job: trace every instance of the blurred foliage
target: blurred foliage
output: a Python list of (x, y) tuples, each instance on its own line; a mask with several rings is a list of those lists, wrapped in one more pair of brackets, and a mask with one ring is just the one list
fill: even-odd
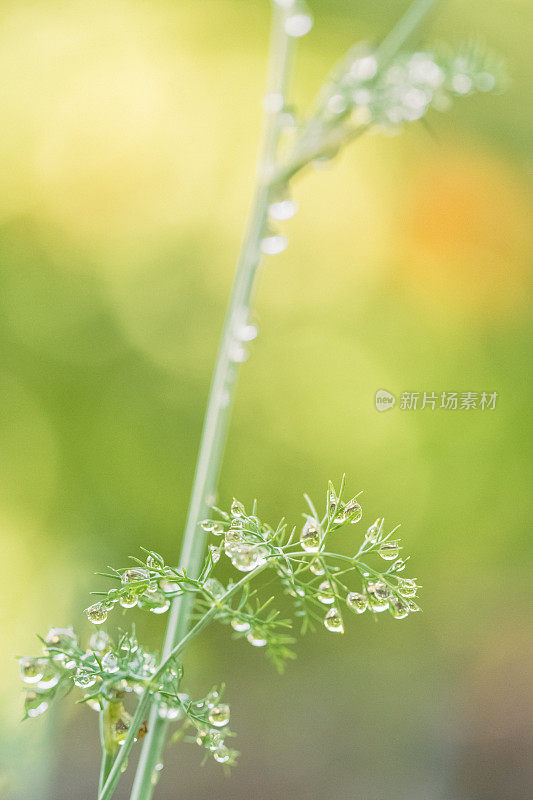
[[(256, 301), (260, 336), (242, 373), (220, 490), (221, 500), (259, 498), (263, 515), (276, 520), (280, 507), (302, 512), (301, 490), (315, 494), (345, 469), (351, 484), (363, 488), (364, 518), (403, 522), (403, 536), (413, 554), (412, 571), (422, 579), (424, 613), (404, 623), (356, 619), (357, 631), (343, 642), (302, 643), (298, 661), (282, 682), (246, 649), (215, 630), (188, 658), (189, 681), (204, 685), (224, 671), (243, 758), (231, 781), (220, 783), (213, 770), (198, 771), (194, 756), (169, 753), (169, 776), (177, 758), (183, 795), (224, 797), (309, 798), (517, 800), (526, 796), (532, 731), (525, 684), (532, 653), (527, 608), (531, 468), (528, 376), (531, 334), (531, 194), (525, 178), (531, 129), (531, 5), (525, 0), (441, 4), (420, 33), (420, 40), (462, 42), (474, 34), (507, 59), (512, 82), (505, 96), (474, 98), (396, 138), (368, 137), (325, 172), (305, 174), (296, 189), (301, 211), (288, 226), (290, 249), (265, 264)], [(1, 790), (8, 798), (92, 798), (97, 766), (96, 722), (86, 710), (20, 727), (21, 697), (13, 655), (34, 651), (33, 633), (80, 618), (94, 570), (122, 560), (141, 543), (171, 557), (178, 552), (210, 375), (252, 183), (265, 66), (268, 2), (260, 0), (109, 1), (5, 0), (0, 11), (1, 104), (0, 161), (3, 183), (0, 210), (1, 467), (0, 508), (5, 564), (1, 606), (3, 741)], [(357, 39), (379, 40), (406, 3), (314, 0), (316, 28), (302, 45), (294, 95), (306, 102), (337, 57)], [(374, 411), (373, 397), (377, 391), (497, 391), (500, 396), (495, 412)], [(162, 776), (161, 798), (173, 796), (173, 779)], [(153, 643), (163, 623), (154, 619)]]

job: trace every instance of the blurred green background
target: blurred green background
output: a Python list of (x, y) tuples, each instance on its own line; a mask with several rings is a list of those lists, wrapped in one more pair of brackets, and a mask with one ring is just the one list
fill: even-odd
[[(440, 4), (419, 35), (427, 41), (479, 39), (506, 58), (512, 83), (505, 95), (467, 97), (444, 115), (432, 112), (429, 129), (413, 123), (400, 138), (366, 137), (325, 171), (307, 173), (294, 188), (301, 210), (287, 228), (291, 246), (263, 267), (256, 304), (260, 336), (242, 370), (220, 488), (220, 502), (258, 497), (265, 518), (299, 520), (303, 490), (320, 499), (328, 479), (347, 473), (350, 488), (363, 490), (364, 521), (401, 522), (412, 571), (423, 584), (423, 612), (400, 623), (388, 617), (350, 619), (344, 638), (322, 632), (298, 644), (298, 659), (280, 679), (259, 652), (213, 627), (186, 658), (188, 690), (199, 692), (225, 679), (242, 761), (229, 780), (189, 745), (168, 749), (159, 789), (161, 800), (181, 797), (316, 800), (520, 800), (533, 795), (530, 594), (531, 396), (527, 386), (531, 356), (531, 196), (526, 180), (531, 130), (532, 5), (524, 0), (455, 0)], [(14, 656), (38, 650), (35, 633), (73, 622), (88, 635), (82, 613), (90, 590), (102, 587), (92, 573), (110, 563), (120, 565), (142, 544), (177, 558), (211, 371), (252, 186), (270, 15), (267, 0), (68, 0), (3, 0), (1, 15), (0, 244), (0, 527), (2, 538), (1, 684), (2, 728), (0, 795), (13, 800), (95, 798), (98, 763), (97, 715), (66, 700), (45, 718), (20, 724), (22, 697)], [(333, 62), (357, 39), (379, 39), (407, 6), (404, 0), (312, 0), (316, 26), (300, 45), (295, 102), (306, 105)], [(382, 387), (392, 391), (497, 391), (495, 411), (375, 411), (374, 392)], [(152, 645), (160, 640), (164, 619), (138, 620)], [(127, 798), (128, 778), (116, 798)]]

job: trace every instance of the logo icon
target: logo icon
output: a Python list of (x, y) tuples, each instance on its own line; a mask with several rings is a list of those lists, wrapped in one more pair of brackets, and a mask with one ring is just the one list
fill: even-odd
[(375, 397), (375, 405), (376, 409), (380, 412), (389, 410), (393, 408), (396, 402), (395, 396), (391, 393), (383, 389), (381, 389), (376, 392)]

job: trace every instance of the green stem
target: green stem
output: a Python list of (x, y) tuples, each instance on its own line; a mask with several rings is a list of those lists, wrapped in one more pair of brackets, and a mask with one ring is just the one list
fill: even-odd
[[(239, 343), (235, 328), (248, 319), (255, 277), (261, 260), (260, 242), (266, 227), (273, 175), (281, 130), (281, 109), (276, 113), (266, 113), (258, 166), (257, 182), (251, 211), (238, 261), (237, 268), (212, 380), (180, 559), (180, 563), (193, 577), (198, 575), (205, 554), (206, 536), (199, 528), (198, 522), (206, 516), (214, 501), (236, 384), (238, 365), (235, 359), (234, 349)], [(282, 98), (281, 106), (285, 104), (293, 47), (291, 38), (287, 36), (284, 26), (287, 11), (274, 4), (273, 19), (269, 55), (267, 93)], [(156, 709), (152, 707), (149, 719), (149, 732), (145, 739), (131, 794), (131, 800), (149, 800), (152, 794), (151, 776), (155, 765), (160, 759), (166, 731), (167, 723), (159, 718)], [(173, 600), (162, 653), (163, 660), (172, 652), (176, 641), (181, 640), (189, 626), (193, 597), (187, 593)]]
[(100, 740), (102, 752), (99, 777), (98, 794), (100, 794), (111, 770), (114, 760), (114, 754), (110, 753), (107, 748), (104, 726), (104, 708), (99, 713), (99, 726)]

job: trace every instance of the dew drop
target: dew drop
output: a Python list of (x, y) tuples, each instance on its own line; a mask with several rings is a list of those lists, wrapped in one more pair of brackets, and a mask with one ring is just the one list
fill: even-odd
[(310, 563), (309, 569), (312, 573), (317, 576), (321, 576), (325, 574), (325, 570), (323, 566), (319, 560), (315, 560)]
[(220, 763), (225, 763), (229, 760), (230, 754), (228, 749), (225, 745), (221, 744), (213, 751), (213, 756), (216, 761)]
[(156, 552), (152, 551), (147, 557), (146, 562), (148, 568), (154, 570), (161, 569), (164, 565), (164, 560), (162, 556)]
[(390, 612), (393, 617), (397, 619), (401, 619), (406, 617), (409, 613), (409, 609), (406, 603), (402, 602), (399, 598), (393, 597), (390, 602)]
[[(233, 341), (230, 346), (228, 354), (231, 361), (235, 363), (244, 363), (248, 358), (248, 352), (241, 342)], [(230, 394), (226, 393), (222, 395), (223, 400), (227, 394), (229, 399), (229, 395)], [(227, 405), (226, 401), (223, 405)]]
[(288, 240), (284, 235), (271, 232), (269, 232), (260, 240), (260, 251), (266, 255), (276, 255), (282, 253), (286, 248), (288, 244)]
[(99, 630), (92, 634), (89, 641), (89, 645), (92, 650), (98, 653), (102, 653), (108, 649), (112, 646), (112, 642), (111, 638), (105, 631)]
[(368, 602), (367, 597), (363, 594), (356, 592), (350, 592), (346, 598), (346, 603), (348, 607), (356, 613), (359, 614), (363, 613), (368, 607)]
[(128, 591), (120, 596), (119, 602), (122, 607), (127, 609), (136, 606), (138, 598), (137, 592), (133, 591)]
[(327, 103), (326, 108), (328, 112), (334, 115), (338, 115), (343, 113), (347, 108), (347, 103), (345, 97), (341, 94), (334, 94), (328, 99)]
[(280, 221), (285, 221), (291, 219), (296, 213), (298, 208), (297, 204), (289, 195), (285, 194), (273, 199), (269, 206), (268, 211), (269, 215), (273, 220)]
[(321, 603), (329, 605), (335, 601), (335, 596), (333, 592), (329, 581), (323, 581), (318, 588), (317, 598)]
[(371, 526), (367, 529), (365, 537), (370, 543), (376, 543), (379, 537), (380, 532), (383, 522), (379, 517)]
[(71, 626), (67, 628), (51, 628), (48, 632), (45, 638), (45, 645), (58, 648), (69, 649), (77, 646), (78, 642), (78, 638)]
[(402, 596), (407, 598), (414, 597), (417, 591), (417, 586), (416, 581), (407, 578), (402, 580), (398, 588), (399, 592)]
[(238, 328), (237, 333), (238, 338), (242, 341), (249, 342), (254, 340), (258, 335), (258, 329), (256, 325), (252, 324), (244, 324)]
[(134, 582), (149, 581), (149, 572), (144, 569), (128, 569), (122, 574), (121, 579), (122, 584), (126, 584)]
[(284, 97), (282, 93), (275, 92), (271, 92), (265, 94), (263, 98), (262, 105), (264, 111), (268, 114), (274, 114), (278, 113), (283, 110), (284, 104)]
[(334, 632), (344, 633), (343, 623), (342, 618), (337, 608), (333, 607), (327, 613), (324, 620), (324, 624), (327, 630)]
[(159, 593), (157, 595), (153, 595), (150, 599), (150, 603), (149, 608), (151, 612), (158, 615), (165, 613), (168, 609), (170, 605), (170, 600), (163, 595), (165, 594)]
[(378, 64), (376, 58), (369, 54), (368, 56), (364, 56), (357, 59), (353, 62), (350, 68), (350, 74), (353, 79), (358, 82), (364, 82), (373, 78), (377, 74)]
[(75, 685), (80, 688), (88, 688), (94, 685), (96, 681), (96, 676), (93, 672), (88, 669), (84, 667), (79, 667), (76, 672), (73, 680)]
[(118, 658), (116, 654), (112, 652), (107, 652), (102, 659), (102, 666), (105, 672), (112, 673), (116, 673), (119, 669), (119, 663)]
[(345, 505), (344, 512), (349, 519), (351, 524), (355, 524), (361, 520), (362, 516), (362, 509), (359, 503), (354, 498)]
[(48, 702), (42, 698), (43, 697), (34, 691), (29, 691), (26, 696), (25, 701), (25, 710), (27, 715), (32, 718), (38, 717), (45, 713), (48, 708)]
[(300, 542), (303, 549), (307, 552), (313, 553), (318, 552), (320, 545), (320, 528), (318, 523), (314, 520), (308, 518), (303, 528), (300, 537)]
[(468, 75), (464, 74), (455, 74), (452, 79), (452, 86), (454, 91), (458, 94), (464, 95), (471, 91), (472, 87), (472, 79)]
[(297, 38), (304, 36), (311, 30), (313, 23), (313, 18), (309, 13), (302, 11), (290, 15), (286, 18), (284, 26), (286, 34), (292, 37)]
[(256, 647), (261, 647), (267, 645), (267, 640), (261, 636), (251, 631), (247, 635), (247, 639), (249, 643)]
[(37, 684), (37, 689), (40, 691), (45, 691), (51, 689), (57, 685), (59, 681), (59, 674), (53, 662), (48, 662), (48, 663), (44, 670), (43, 675), (41, 679)]
[(230, 717), (230, 707), (226, 704), (219, 704), (210, 709), (208, 716), (209, 722), (217, 728), (223, 727), (229, 723)]
[(265, 547), (248, 544), (242, 544), (231, 550), (231, 557), (232, 563), (239, 571), (248, 572), (265, 563), (268, 551)]
[(380, 545), (378, 550), (379, 554), (383, 559), (388, 561), (396, 559), (398, 557), (400, 548), (398, 541), (391, 541), (389, 540), (384, 542)]
[(231, 621), (231, 625), (235, 631), (240, 632), (244, 632), (250, 630), (250, 625), (247, 621), (241, 620), (237, 618), (233, 618)]
[(25, 658), (19, 660), (21, 675), (23, 682), (27, 684), (37, 684), (42, 679), (48, 663), (46, 659)]
[(107, 619), (108, 615), (108, 610), (103, 603), (97, 603), (87, 608), (85, 612), (90, 622), (94, 624), (100, 624), (104, 623)]

